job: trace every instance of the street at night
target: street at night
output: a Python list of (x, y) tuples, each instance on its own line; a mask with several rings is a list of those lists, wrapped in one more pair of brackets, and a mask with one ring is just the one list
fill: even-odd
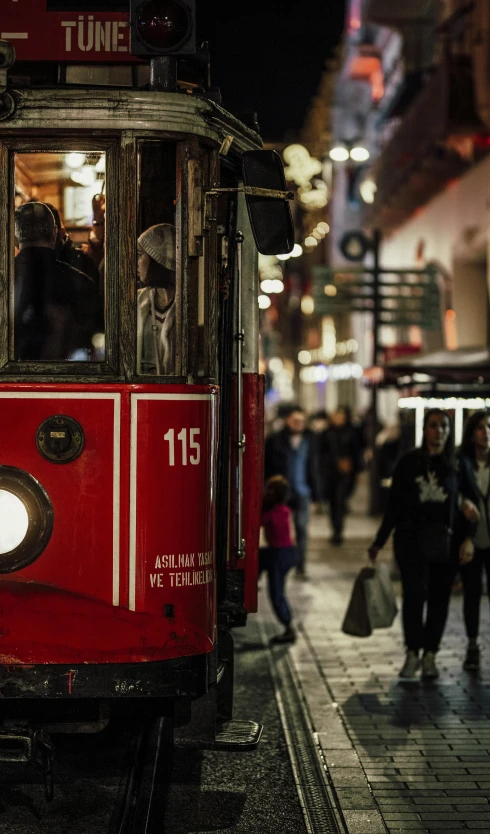
[(488, 0), (313, 0), (308, 6), (168, 0), (0, 0), (0, 833), (21, 834), (385, 834), (490, 831), (490, 353), (489, 189), (490, 175), (490, 5)]

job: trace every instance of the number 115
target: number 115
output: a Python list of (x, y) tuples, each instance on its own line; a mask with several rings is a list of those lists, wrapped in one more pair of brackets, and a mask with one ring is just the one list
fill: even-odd
[[(189, 445), (190, 453), (188, 457), (188, 446), (187, 429), (183, 428), (176, 437), (181, 442), (181, 462), (183, 466), (187, 465), (189, 460), (190, 464), (195, 465), (200, 464), (200, 443), (196, 438), (200, 433), (200, 428), (189, 428)], [(169, 443), (169, 466), (175, 466), (175, 429), (169, 429), (163, 438)]]

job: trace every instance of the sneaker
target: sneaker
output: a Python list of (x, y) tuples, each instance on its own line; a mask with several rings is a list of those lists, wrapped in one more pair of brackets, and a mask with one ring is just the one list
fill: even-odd
[(463, 669), (467, 671), (478, 671), (480, 668), (480, 650), (479, 646), (475, 645), (468, 645), (465, 659), (463, 663)]
[(278, 644), (293, 643), (296, 639), (296, 635), (294, 630), (288, 625), (283, 633), (271, 638), (270, 643), (274, 645)]
[(343, 537), (341, 534), (337, 533), (330, 538), (330, 543), (334, 545), (342, 545), (343, 543)]
[(416, 679), (416, 675), (420, 665), (420, 662), (418, 657), (418, 653), (412, 650), (408, 650), (406, 656), (405, 662), (399, 673), (399, 679), (410, 681)]
[(422, 678), (427, 680), (430, 679), (435, 679), (439, 676), (439, 672), (435, 663), (435, 652), (428, 651), (424, 653), (422, 661)]

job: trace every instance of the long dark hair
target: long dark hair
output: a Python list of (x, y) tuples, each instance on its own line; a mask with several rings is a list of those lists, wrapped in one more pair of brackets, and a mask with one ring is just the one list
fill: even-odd
[(444, 416), (449, 421), (449, 435), (443, 450), (441, 454), (441, 458), (448, 468), (455, 468), (454, 430), (453, 429), (453, 425), (449, 415), (446, 411), (440, 408), (431, 408), (425, 413), (423, 424), (423, 439), (421, 447), (422, 452), (428, 457), (428, 448), (425, 434), (425, 430), (429, 420), (433, 415), (438, 414)]
[(486, 410), (479, 410), (472, 413), (467, 420), (464, 427), (460, 452), (466, 456), (476, 465), (476, 460), (475, 447), (473, 439), (474, 432), (478, 425), (483, 420), (488, 420), (490, 417), (490, 412)]

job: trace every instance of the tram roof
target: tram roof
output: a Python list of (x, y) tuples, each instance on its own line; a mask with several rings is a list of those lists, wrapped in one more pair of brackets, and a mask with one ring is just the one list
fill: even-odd
[(0, 122), (0, 131), (36, 130), (75, 130), (88, 134), (95, 130), (110, 131), (134, 130), (141, 132), (166, 132), (196, 135), (220, 143), (228, 134), (233, 137), (233, 149), (242, 151), (263, 147), (260, 136), (215, 102), (204, 97), (189, 95), (181, 92), (169, 93), (138, 90), (68, 87), (25, 89), (16, 92), (16, 109), (10, 118)]

